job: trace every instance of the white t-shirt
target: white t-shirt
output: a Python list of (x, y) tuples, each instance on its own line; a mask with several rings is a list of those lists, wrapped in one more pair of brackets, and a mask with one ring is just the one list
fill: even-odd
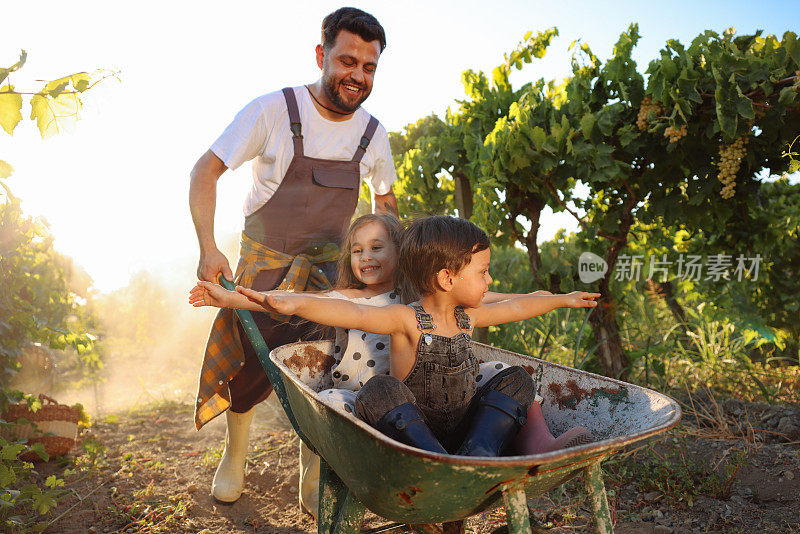
[[(237, 114), (233, 121), (210, 148), (232, 171), (246, 161), (253, 160), (253, 186), (245, 201), (244, 214), (248, 216), (265, 204), (278, 188), (291, 162), (294, 151), (286, 103), (282, 90), (255, 98)], [(331, 121), (321, 116), (314, 106), (307, 88), (302, 86), (293, 88), (297, 99), (302, 128), (304, 152), (307, 157), (335, 160), (351, 160), (368, 123), (370, 115), (362, 108), (358, 109), (349, 120), (339, 122)], [(375, 194), (382, 195), (388, 193), (396, 177), (387, 132), (380, 123), (360, 163), (361, 178), (367, 182)]]

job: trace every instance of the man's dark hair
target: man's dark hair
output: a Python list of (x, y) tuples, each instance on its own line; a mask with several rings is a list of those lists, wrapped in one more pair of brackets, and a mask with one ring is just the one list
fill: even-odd
[(324, 18), (322, 24), (322, 42), (324, 49), (329, 50), (334, 44), (337, 36), (342, 29), (357, 35), (367, 42), (378, 40), (380, 44), (380, 52), (386, 48), (386, 41), (384, 29), (374, 16), (359, 9), (351, 7), (343, 7), (331, 13)]
[(456, 273), (469, 263), (473, 254), (489, 248), (490, 244), (488, 236), (484, 231), (468, 220), (446, 216), (434, 216), (416, 220), (403, 232), (399, 257), (399, 265), (404, 275), (421, 295), (429, 295), (440, 289), (436, 280), (437, 273), (443, 268)]

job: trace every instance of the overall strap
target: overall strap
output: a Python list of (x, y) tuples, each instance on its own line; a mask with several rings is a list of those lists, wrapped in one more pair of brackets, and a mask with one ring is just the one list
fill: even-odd
[(371, 116), (358, 147), (352, 159), (355, 162), (360, 162), (364, 155), (371, 141), (379, 123), (379, 122), (375, 117)]
[(298, 107), (294, 91), (292, 88), (284, 88), (282, 91), (286, 101), (290, 124), (290, 129), (293, 135), (294, 155), (297, 156), (304, 156), (302, 129)]
[(463, 306), (460, 305), (456, 307), (454, 312), (458, 327), (463, 330), (469, 332), (472, 328), (470, 318), (464, 310)]
[(426, 312), (422, 306), (417, 301), (408, 305), (410, 307), (414, 310), (418, 323), (418, 328), (420, 331), (431, 330), (435, 330), (436, 326), (432, 320), (432, 316)]

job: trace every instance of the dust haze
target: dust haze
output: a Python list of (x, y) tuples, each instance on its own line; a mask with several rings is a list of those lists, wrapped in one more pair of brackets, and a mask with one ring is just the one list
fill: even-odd
[[(95, 351), (100, 357), (104, 367), (95, 373), (99, 380), (89, 378), (77, 363), (78, 355), (70, 351), (49, 350), (55, 365), (45, 381), (29, 371), (20, 374), (32, 380), (16, 386), (29, 393), (44, 393), (65, 404), (82, 403), (91, 417), (101, 417), (106, 414), (116, 413), (156, 402), (174, 401), (192, 403), (196, 395), (199, 372), (206, 341), (217, 308), (195, 308), (188, 304), (188, 293), (196, 281), (197, 256), (175, 259), (168, 268), (155, 271), (143, 270), (132, 275), (128, 285), (108, 294), (93, 295), (89, 288), (86, 297), (92, 323), (88, 330), (97, 336)], [(231, 235), (219, 241), (234, 270), (238, 252), (238, 236)]]

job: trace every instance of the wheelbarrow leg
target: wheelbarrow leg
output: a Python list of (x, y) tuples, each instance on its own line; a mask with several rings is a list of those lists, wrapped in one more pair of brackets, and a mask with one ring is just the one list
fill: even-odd
[(336, 534), (358, 534), (362, 526), (366, 509), (362, 503), (348, 490), (341, 507), (338, 515), (336, 524), (333, 533)]
[(318, 517), (318, 534), (357, 534), (360, 530), (366, 509), (352, 494), (346, 486), (322, 457), (320, 463), (320, 485)]
[(340, 507), (348, 491), (347, 487), (344, 484), (330, 467), (324, 459), (320, 458), (319, 504), (318, 513), (318, 534), (332, 534)]
[(598, 461), (588, 466), (585, 470), (584, 479), (594, 515), (594, 530), (596, 534), (613, 534), (613, 527), (605, 489), (600, 462)]
[(502, 492), (505, 504), (507, 523), (509, 534), (530, 534), (531, 530), (527, 500), (524, 484), (517, 483), (515, 484), (508, 484), (503, 487)]

